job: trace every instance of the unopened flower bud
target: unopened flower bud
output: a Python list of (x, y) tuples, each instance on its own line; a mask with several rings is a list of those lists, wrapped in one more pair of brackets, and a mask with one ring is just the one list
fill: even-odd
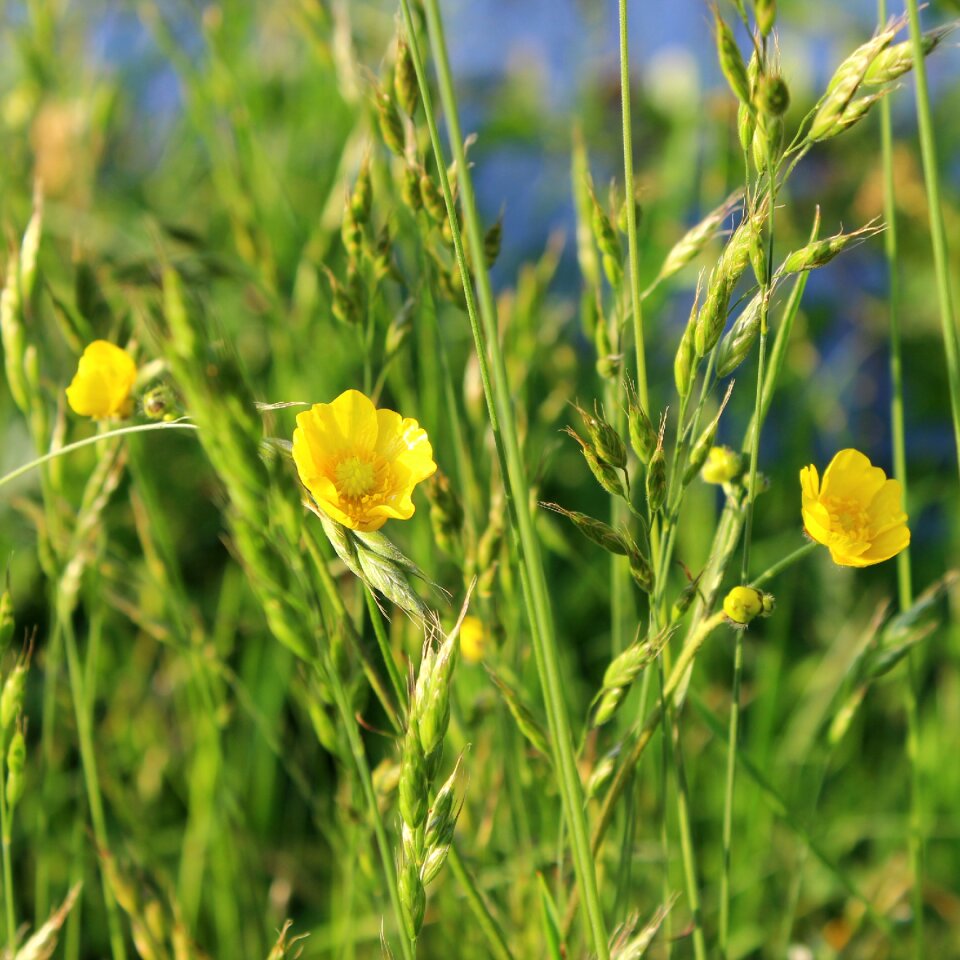
[(143, 413), (147, 418), (157, 421), (168, 419), (175, 407), (175, 399), (171, 388), (165, 384), (161, 384), (150, 389), (143, 394), (141, 401)]
[(761, 591), (755, 588), (746, 586), (737, 586), (730, 590), (723, 602), (723, 610), (729, 621), (736, 626), (745, 626), (758, 616), (767, 611), (772, 613), (773, 605), (773, 597), (765, 599), (766, 595)]
[(706, 482), (712, 484), (725, 484), (737, 478), (742, 470), (742, 457), (727, 446), (714, 446), (710, 450), (700, 472), (701, 478)]

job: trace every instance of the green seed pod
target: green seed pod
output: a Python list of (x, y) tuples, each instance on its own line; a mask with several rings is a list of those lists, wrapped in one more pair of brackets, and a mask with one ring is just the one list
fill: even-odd
[(720, 344), (717, 355), (716, 371), (718, 378), (724, 378), (734, 371), (748, 356), (760, 328), (763, 298), (762, 293), (757, 293), (741, 313), (731, 328), (724, 336)]
[(711, 274), (711, 283), (702, 307), (700, 308), (694, 333), (694, 346), (697, 357), (703, 357), (713, 349), (722, 334), (726, 319), (726, 310), (731, 290), (722, 282), (714, 282), (714, 278)]
[(381, 89), (376, 92), (375, 99), (379, 127), (382, 139), (390, 151), (399, 157), (403, 157), (405, 151), (404, 130), (402, 121), (394, 100), (386, 90)]
[(645, 556), (638, 549), (629, 553), (629, 570), (632, 578), (639, 589), (648, 594), (652, 593), (654, 586), (654, 577), (652, 569)]
[(411, 719), (404, 738), (401, 762), (401, 773), (398, 789), (400, 814), (403, 822), (413, 829), (422, 825), (426, 818), (428, 802), (428, 782), (425, 760), (416, 723)]
[(523, 701), (515, 689), (503, 679), (491, 671), (488, 671), (491, 680), (497, 687), (520, 732), (537, 752), (547, 759), (551, 758), (552, 754), (547, 733), (542, 723), (536, 718), (531, 710)]
[(622, 555), (628, 555), (628, 546), (621, 535), (606, 523), (582, 513), (575, 511), (570, 511), (554, 503), (541, 503), (542, 507), (565, 517), (570, 520), (579, 531), (589, 540), (608, 552), (613, 554)]
[(770, 164), (774, 164), (782, 150), (784, 134), (784, 122), (782, 117), (765, 114), (761, 114), (755, 127), (752, 145), (752, 158), (755, 168), (759, 171), (765, 171)]
[(419, 101), (419, 90), (415, 67), (413, 61), (408, 44), (404, 38), (398, 37), (396, 64), (394, 75), (394, 90), (397, 101), (405, 112), (411, 117), (415, 114)]
[(423, 201), (420, 186), (421, 175), (419, 169), (413, 165), (407, 164), (404, 169), (401, 182), (401, 198), (406, 206), (416, 214), (423, 206)]
[(666, 497), (667, 490), (666, 471), (666, 457), (664, 453), (661, 433), (657, 447), (649, 462), (646, 475), (646, 492), (649, 509), (651, 516), (658, 512), (663, 507)]
[(612, 495), (620, 497), (626, 496), (618, 473), (611, 465), (600, 459), (592, 445), (582, 440), (576, 432), (570, 428), (566, 428), (566, 432), (579, 444), (582, 454), (595, 478), (602, 488)]
[(24, 787), (26, 750), (24, 736), (22, 730), (18, 728), (15, 732), (11, 740), (6, 759), (8, 771), (6, 786), (6, 800), (10, 810), (16, 807), (23, 794)]
[(753, 111), (745, 104), (741, 102), (738, 106), (737, 121), (737, 126), (738, 138), (741, 148), (745, 153), (751, 150), (752, 146), (756, 123)]
[(813, 269), (829, 262), (838, 254), (856, 242), (873, 236), (883, 229), (875, 219), (852, 233), (840, 233), (824, 239), (814, 241), (788, 255), (781, 268), (782, 273), (795, 273)]
[(637, 677), (644, 668), (656, 659), (669, 637), (670, 632), (666, 629), (651, 640), (646, 639), (632, 643), (608, 665), (604, 675), (599, 702), (592, 719), (592, 727), (601, 726), (610, 720)]
[(364, 237), (363, 226), (353, 216), (349, 203), (345, 210), (341, 226), (341, 237), (345, 249), (352, 260), (357, 260), (363, 255), (363, 243)]
[(596, 798), (608, 783), (616, 768), (616, 751), (611, 751), (602, 757), (594, 766), (584, 786), (585, 793), (588, 800)]
[(349, 208), (355, 220), (361, 225), (366, 224), (369, 220), (372, 207), (372, 186), (369, 156), (366, 156), (361, 164), (358, 175), (349, 199)]
[(15, 622), (13, 602), (9, 587), (8, 585), (0, 596), (0, 656), (8, 648), (15, 631)]
[(631, 445), (638, 458), (642, 463), (647, 464), (652, 456), (657, 444), (657, 433), (645, 410), (640, 403), (634, 387), (630, 386), (628, 393), (628, 427)]
[(25, 658), (21, 658), (7, 678), (0, 696), (0, 734), (5, 736), (21, 712), (23, 704), (28, 670), (28, 665)]
[(605, 420), (595, 404), (594, 413), (590, 413), (575, 404), (590, 438), (599, 458), (617, 469), (623, 469), (626, 465), (626, 447), (619, 434), (610, 423)]
[(774, 25), (776, 17), (776, 0), (754, 0), (754, 14), (757, 26), (762, 36), (768, 37)]
[(413, 859), (406, 856), (400, 869), (399, 884), (399, 892), (405, 929), (409, 939), (414, 942), (418, 937), (424, 920), (426, 897), (424, 887), (420, 878), (420, 869)]
[(601, 253), (604, 271), (612, 287), (618, 288), (622, 279), (622, 248), (619, 237), (606, 213), (595, 196), (591, 191), (592, 207), (591, 223), (595, 241)]
[(727, 389), (725, 396), (716, 415), (703, 431), (691, 449), (688, 459), (688, 464), (682, 479), (685, 487), (698, 474), (706, 461), (709, 454), (714, 445), (719, 421), (732, 393), (733, 387), (732, 381)]
[(842, 119), (858, 90), (868, 69), (875, 59), (889, 44), (898, 28), (893, 24), (854, 50), (837, 68), (820, 103), (807, 135), (809, 141), (814, 142), (827, 139), (841, 132), (850, 123), (844, 124)]
[(495, 222), (487, 231), (484, 237), (483, 246), (484, 258), (487, 268), (492, 267), (499, 255), (501, 247), (503, 227), (503, 215), (502, 213)]
[(671, 611), (671, 617), (672, 621), (677, 621), (681, 619), (692, 604), (698, 593), (699, 577), (698, 577), (686, 585), (677, 597), (672, 606)]
[(741, 103), (750, 104), (751, 100), (751, 94), (746, 65), (731, 29), (721, 17), (718, 10), (714, 7), (714, 22), (717, 53), (721, 69), (728, 82), (732, 91)]
[(443, 197), (433, 180), (426, 171), (421, 171), (420, 180), (420, 192), (424, 207), (432, 218), (439, 224), (447, 224), (447, 211)]
[(7, 264), (7, 273), (3, 290), (0, 296), (0, 337), (2, 341), (7, 385), (18, 408), (25, 413), (29, 411), (30, 404), (24, 370), (24, 358), (26, 347), (26, 339), (22, 316), (19, 279), (19, 253), (13, 252)]
[(789, 88), (781, 75), (776, 74), (762, 75), (758, 79), (755, 97), (758, 109), (765, 115), (779, 117), (786, 113), (790, 102)]
[[(885, 49), (872, 61), (863, 78), (863, 83), (876, 86), (892, 82), (913, 68), (913, 41), (905, 41)], [(935, 29), (926, 33), (921, 38), (923, 56), (929, 55), (952, 30), (952, 26)]]

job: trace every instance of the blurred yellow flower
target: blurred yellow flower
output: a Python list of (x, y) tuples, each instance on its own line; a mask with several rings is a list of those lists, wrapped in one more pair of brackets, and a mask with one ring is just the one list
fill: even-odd
[(378, 530), (390, 518), (409, 519), (416, 511), (411, 498), (414, 487), (434, 473), (437, 468), (426, 432), (414, 420), (387, 409), (376, 409), (370, 399), (356, 390), (348, 390), (331, 402), (314, 404), (310, 410), (299, 414), (293, 437), (293, 456), (300, 479), (321, 509), (333, 520), (351, 529), (366, 532)]
[(466, 662), (477, 663), (482, 661), (486, 652), (487, 640), (485, 628), (481, 620), (477, 617), (468, 614), (464, 619), (461, 625), (459, 634), (461, 654)]
[(865, 455), (854, 449), (845, 449), (837, 453), (826, 470), (821, 484), (816, 467), (812, 465), (801, 470), (802, 514), (806, 531), (811, 538), (829, 548), (832, 558), (837, 565), (863, 567), (887, 560), (905, 549), (910, 543), (910, 534), (903, 506), (902, 490), (899, 481), (888, 479), (882, 469), (873, 466)]
[(723, 484), (735, 479), (741, 472), (741, 456), (726, 446), (715, 446), (710, 449), (705, 463), (701, 471), (701, 477), (705, 482), (713, 484)]
[(136, 365), (132, 357), (124, 350), (104, 340), (96, 340), (88, 345), (80, 358), (77, 371), (66, 391), (67, 400), (71, 408), (78, 414), (98, 419), (115, 418), (128, 416), (131, 409), (130, 397), (137, 373)]

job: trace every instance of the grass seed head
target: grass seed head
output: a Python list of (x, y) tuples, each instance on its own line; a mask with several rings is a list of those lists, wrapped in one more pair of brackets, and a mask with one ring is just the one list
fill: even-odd
[(715, 38), (719, 63), (731, 89), (741, 103), (751, 104), (751, 92), (746, 65), (731, 28), (723, 19), (715, 5), (713, 10)]

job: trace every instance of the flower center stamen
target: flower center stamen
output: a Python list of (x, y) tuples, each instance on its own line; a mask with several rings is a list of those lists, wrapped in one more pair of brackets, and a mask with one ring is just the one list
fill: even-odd
[(830, 515), (832, 532), (837, 536), (850, 542), (864, 542), (870, 539), (869, 535), (870, 525), (868, 515), (862, 504), (855, 500), (843, 498), (828, 498), (823, 501)]
[(367, 494), (374, 485), (375, 477), (375, 471), (372, 464), (357, 457), (349, 457), (338, 464), (335, 470), (337, 485), (342, 495), (351, 498), (358, 498)]

